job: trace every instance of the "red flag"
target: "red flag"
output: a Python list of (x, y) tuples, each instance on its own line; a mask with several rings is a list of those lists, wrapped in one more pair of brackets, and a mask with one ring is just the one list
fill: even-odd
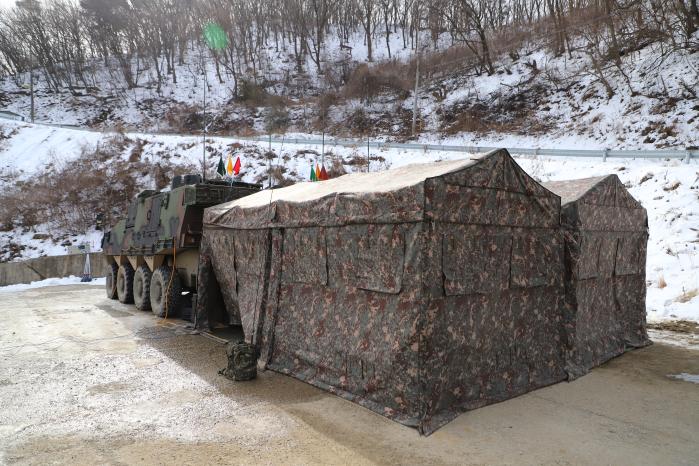
[(328, 174), (324, 166), (324, 164), (321, 170), (321, 180), (328, 180), (329, 178)]
[(241, 167), (241, 162), (239, 157), (237, 157), (235, 164), (233, 168), (233, 171), (235, 175), (238, 175), (240, 171)]

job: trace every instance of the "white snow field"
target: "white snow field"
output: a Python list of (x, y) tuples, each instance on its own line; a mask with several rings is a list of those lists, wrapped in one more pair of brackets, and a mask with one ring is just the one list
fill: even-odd
[(77, 285), (94, 286), (105, 286), (105, 277), (98, 278), (94, 278), (89, 282), (81, 282), (81, 277), (77, 277), (72, 275), (68, 277), (58, 278), (51, 278), (32, 282), (28, 284), (17, 284), (0, 287), (0, 293), (14, 292), (23, 291), (31, 289), (40, 288), (51, 286)]
[[(699, 321), (699, 175), (699, 163), (693, 159), (689, 165), (680, 160), (620, 159), (564, 158), (521, 156), (515, 155), (516, 160), (527, 172), (540, 181), (558, 180), (589, 177), (615, 173), (648, 211), (650, 232), (647, 266), (647, 305), (649, 321), (683, 319)], [(80, 158), (80, 147), (85, 144), (107, 143), (114, 135), (60, 128), (51, 128), (11, 122), (0, 122), (0, 133), (7, 137), (0, 141), (0, 174), (14, 173), (15, 179), (26, 179), (51, 172), (48, 161), (70, 160)], [(167, 153), (172, 163), (197, 164), (202, 154), (201, 137), (136, 134), (126, 133), (127, 138), (146, 140), (141, 160), (156, 162)], [(242, 163), (241, 180), (246, 181), (266, 181), (267, 163), (260, 153), (268, 148), (267, 143), (254, 143), (228, 138), (210, 138), (210, 146), (220, 153), (240, 155)], [(278, 143), (271, 146), (277, 158), (272, 165), (284, 167), (286, 177), (299, 181), (307, 180), (312, 166), (319, 158), (320, 147)], [(371, 149), (371, 172), (416, 163), (469, 158), (467, 154), (431, 151), (427, 152), (392, 149), (381, 150)], [(45, 231), (48, 227), (44, 225), (30, 231), (0, 232), (0, 241), (22, 241), (27, 247), (20, 259), (44, 255), (65, 253), (65, 248), (32, 238), (33, 231)], [(334, 161), (342, 164), (347, 172), (366, 171), (366, 166), (355, 164), (356, 157), (366, 157), (366, 147), (348, 148), (334, 148), (327, 144), (326, 149), (326, 166)], [(90, 231), (84, 237), (96, 251), (99, 246), (99, 232)], [(213, 175), (218, 155), (208, 157), (209, 175)], [(511, 137), (507, 143), (527, 147), (527, 141), (518, 141)], [(128, 158), (131, 149), (126, 146), (121, 157)], [(587, 148), (582, 140), (574, 148)], [(100, 173), (86, 173), (86, 176), (105, 176)]]
[(671, 377), (688, 382), (699, 384), (699, 374), (698, 374), (679, 373), (681, 374), (672, 375)]

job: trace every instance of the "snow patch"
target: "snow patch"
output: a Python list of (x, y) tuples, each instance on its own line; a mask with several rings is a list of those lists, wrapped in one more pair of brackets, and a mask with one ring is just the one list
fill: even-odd
[(106, 277), (94, 278), (89, 282), (81, 282), (81, 277), (77, 277), (72, 275), (68, 277), (58, 278), (51, 278), (38, 281), (34, 281), (28, 284), (17, 284), (0, 287), (0, 293), (9, 292), (15, 292), (44, 287), (52, 286), (75, 285), (98, 286), (105, 286)]
[(692, 383), (699, 384), (699, 374), (698, 374), (679, 373), (681, 374), (669, 375), (669, 377), (670, 377)]

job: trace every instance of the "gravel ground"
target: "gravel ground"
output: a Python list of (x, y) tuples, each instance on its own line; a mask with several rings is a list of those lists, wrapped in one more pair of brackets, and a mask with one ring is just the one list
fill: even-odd
[(255, 382), (235, 383), (216, 374), (226, 364), (223, 344), (190, 331), (179, 321), (164, 322), (104, 297), (101, 287), (63, 286), (2, 293), (0, 299), (0, 464), (253, 464), (380, 464), (384, 463), (469, 464), (694, 464), (699, 456), (699, 384), (691, 382), (699, 370), (699, 347), (671, 345), (672, 333), (653, 332), (663, 343), (623, 355), (575, 382), (548, 387), (509, 401), (466, 413), (428, 438), (369, 411), (296, 380), (270, 372), (261, 373)]

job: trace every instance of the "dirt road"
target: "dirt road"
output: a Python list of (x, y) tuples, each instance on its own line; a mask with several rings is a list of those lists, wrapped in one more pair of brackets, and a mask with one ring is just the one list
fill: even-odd
[(343, 464), (407, 463), (411, 464), (696, 464), (699, 454), (699, 384), (672, 377), (677, 374), (699, 374), (699, 351), (660, 343), (622, 356), (571, 383), (563, 383), (465, 414), (427, 438), (360, 407), (288, 377), (269, 372), (263, 373), (254, 382), (234, 383), (216, 374), (226, 363), (223, 344), (157, 320), (153, 316), (104, 298), (101, 287), (61, 286), (0, 294), (0, 464), (202, 464), (206, 463)]

